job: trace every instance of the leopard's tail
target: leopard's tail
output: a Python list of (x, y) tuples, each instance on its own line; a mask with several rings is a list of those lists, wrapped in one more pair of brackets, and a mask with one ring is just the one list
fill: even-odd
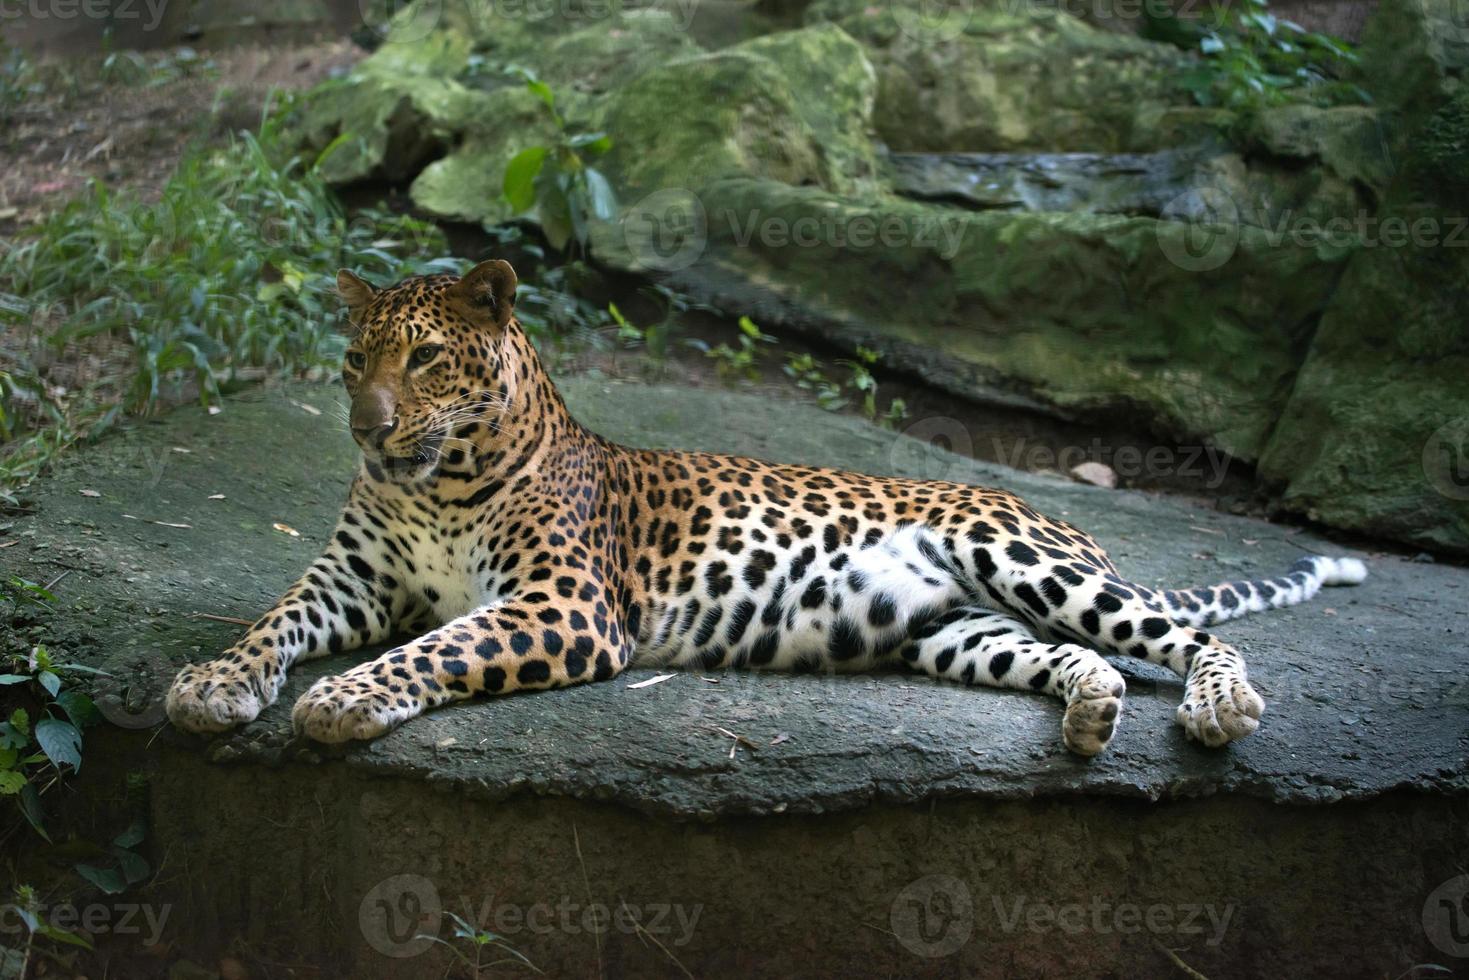
[(1159, 594), (1172, 618), (1189, 626), (1202, 627), (1270, 609), (1299, 604), (1309, 600), (1324, 586), (1357, 585), (1367, 578), (1367, 567), (1359, 559), (1312, 556), (1297, 560), (1287, 575), (1279, 578), (1230, 582), (1208, 587), (1163, 591)]

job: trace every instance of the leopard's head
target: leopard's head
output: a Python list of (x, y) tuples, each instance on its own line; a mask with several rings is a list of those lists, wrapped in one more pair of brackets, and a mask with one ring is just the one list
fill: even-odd
[(376, 288), (345, 269), (337, 275), (338, 291), (348, 307), (351, 337), (343, 364), (343, 379), (351, 400), (349, 423), (353, 436), (368, 460), (398, 475), (417, 473), (447, 457), (460, 457), (487, 427), (495, 427), (509, 400), (504, 341), (511, 324), (517, 281), (513, 268), (500, 259), (480, 263), (462, 276), (440, 275), (410, 278), (390, 287)]

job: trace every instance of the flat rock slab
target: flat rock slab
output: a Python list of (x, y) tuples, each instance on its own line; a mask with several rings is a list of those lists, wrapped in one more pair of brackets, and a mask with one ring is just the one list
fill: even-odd
[[(673, 817), (820, 812), (938, 797), (1021, 798), (1086, 794), (1154, 800), (1232, 793), (1292, 804), (1364, 799), (1402, 788), (1463, 794), (1469, 783), (1469, 571), (1365, 554), (1372, 576), (1361, 588), (1327, 590), (1309, 604), (1224, 625), (1218, 632), (1243, 650), (1268, 709), (1259, 733), (1221, 752), (1189, 744), (1173, 720), (1181, 682), (1151, 665), (1123, 662), (1130, 688), (1121, 726), (1110, 750), (1091, 762), (1072, 757), (1061, 746), (1061, 704), (1041, 696), (949, 685), (902, 673), (854, 676), (690, 672), (649, 688), (631, 688), (652, 673), (634, 670), (608, 683), (457, 705), (421, 718), (373, 743), (329, 750), (291, 737), (288, 708), (316, 677), (346, 668), (359, 654), (315, 661), (294, 672), (281, 700), (252, 725), (207, 742), (166, 729), (162, 737), (225, 761), (316, 761), (429, 781), (473, 797), (499, 799), (521, 792), (605, 801)], [(28, 630), (114, 676), (106, 713), (128, 727), (155, 724), (168, 679), (185, 661), (207, 659), (228, 646), (243, 628), (207, 616), (254, 620), (306, 567), (329, 535), (355, 463), (336, 386), (301, 383), (248, 391), (215, 415), (187, 407), (72, 454), (33, 489), (36, 513), (16, 519), (0, 549), (0, 571), (45, 583), (61, 575), (56, 612)], [(1302, 553), (1357, 553), (1298, 531), (1165, 499), (1062, 482), (956, 457), (934, 446), (807, 405), (734, 394), (575, 378), (562, 385), (573, 411), (597, 432), (630, 444), (710, 450), (887, 473), (1001, 485), (1096, 534), (1129, 577), (1150, 585), (1192, 585), (1284, 571)], [(944, 431), (950, 419), (914, 431)]]

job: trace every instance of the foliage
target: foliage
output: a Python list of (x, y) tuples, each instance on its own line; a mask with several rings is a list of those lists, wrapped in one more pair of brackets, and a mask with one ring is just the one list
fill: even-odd
[(47, 921), (40, 896), (31, 885), (15, 885), (12, 902), (0, 905), (0, 917), (7, 921), (17, 919), (24, 926), (26, 933), (23, 947), (17, 950), (0, 946), (0, 977), (25, 977), (37, 940), (48, 940), (57, 944), (91, 950), (92, 942), (86, 935), (61, 928)]
[(273, 128), (268, 122), (259, 138), (245, 134), (231, 147), (186, 156), (156, 204), (112, 195), (99, 184), (46, 219), (26, 239), (0, 254), (0, 319), (11, 320), (13, 335), (30, 328), (36, 342), (60, 354), (77, 344), (104, 339), (125, 348), (132, 369), (119, 392), (82, 391), (54, 398), (23, 353), (0, 362), (0, 440), (20, 440), (0, 457), (0, 492), (9, 497), (60, 447), (103, 430), (118, 417), (118, 409), (98, 406), (114, 402), (141, 414), (192, 386), (205, 404), (217, 400), (223, 387), (268, 371), (295, 371), (334, 364), (342, 348), (331, 275), (349, 263), (370, 278), (393, 281), (412, 274), (457, 269), (458, 263), (436, 257), (447, 252), (442, 234), (431, 224), (370, 209), (349, 217), (311, 164), (272, 158)]
[(837, 363), (847, 368), (847, 377), (834, 381), (829, 378), (819, 362), (810, 353), (788, 354), (783, 370), (799, 388), (813, 392), (819, 405), (829, 411), (838, 411), (848, 406), (853, 395), (859, 398), (858, 407), (863, 417), (887, 426), (895, 425), (907, 416), (906, 403), (899, 397), (890, 401), (886, 412), (879, 415), (877, 400), (878, 383), (871, 370), (881, 355), (867, 348), (858, 346), (855, 359), (842, 359)]
[[(11, 671), (0, 674), (0, 687), (24, 686), (40, 704), (34, 713), (17, 707), (0, 726), (0, 795), (15, 797), (21, 814), (41, 837), (50, 840), (45, 827), (41, 796), (67, 773), (81, 769), (82, 730), (101, 718), (90, 698), (82, 692), (63, 688), (64, 679), (75, 673), (101, 673), (94, 669), (77, 663), (56, 663), (44, 646), (36, 646), (27, 658), (15, 658)], [(30, 583), (22, 583), (34, 599), (52, 600), (53, 596)]]
[(202, 56), (192, 48), (183, 47), (152, 56), (131, 50), (113, 51), (106, 53), (99, 67), (100, 80), (105, 84), (133, 87), (155, 87), (188, 78), (209, 77), (217, 75), (217, 67), (212, 60)]
[(776, 343), (776, 338), (763, 333), (749, 316), (741, 316), (738, 322), (740, 333), (737, 339), (738, 347), (723, 343), (714, 348), (705, 350), (706, 356), (715, 359), (717, 372), (728, 381), (743, 377), (752, 381), (759, 380), (759, 363), (765, 354), (759, 345)]
[(608, 135), (598, 132), (576, 132), (557, 111), (554, 91), (527, 69), (516, 69), (529, 89), (542, 101), (561, 134), (555, 144), (527, 147), (508, 162), (503, 181), (504, 198), (517, 215), (534, 208), (549, 243), (560, 252), (573, 242), (579, 255), (587, 255), (590, 242), (590, 223), (593, 218), (608, 222), (616, 213), (617, 201), (608, 179), (587, 161), (606, 152), (612, 145)]
[[(455, 957), (469, 969), (471, 978), (479, 978), (481, 974), (498, 966), (507, 965), (523, 967), (537, 973), (543, 973), (529, 959), (508, 944), (504, 937), (489, 931), (476, 928), (463, 918), (452, 912), (446, 911), (446, 915), (453, 921), (453, 938), (459, 940), (473, 952), (472, 958), (456, 945), (437, 936), (421, 934), (416, 938), (422, 938), (447, 947), (454, 953)], [(483, 962), (487, 952), (506, 955), (489, 962)]]
[(1187, 21), (1169, 13), (1161, 16), (1148, 8), (1143, 35), (1199, 52), (1203, 59), (1198, 67), (1181, 75), (1180, 83), (1200, 105), (1242, 109), (1252, 109), (1299, 101), (1329, 105), (1371, 102), (1365, 90), (1348, 80), (1359, 58), (1351, 44), (1325, 34), (1307, 31), (1297, 23), (1270, 14), (1267, 0), (1240, 0), (1203, 22)]

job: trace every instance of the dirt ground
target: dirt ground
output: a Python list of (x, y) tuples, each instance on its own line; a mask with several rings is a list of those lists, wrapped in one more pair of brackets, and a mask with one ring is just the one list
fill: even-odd
[(24, 77), (29, 87), (21, 103), (0, 108), (0, 158), (0, 237), (17, 233), (82, 192), (90, 179), (100, 181), (109, 191), (133, 193), (145, 200), (155, 200), (187, 147), (221, 142), (240, 129), (254, 129), (275, 92), (304, 89), (347, 71), (364, 53), (349, 40), (329, 40), (278, 46), (254, 46), (206, 52), (183, 48), (164, 52), (92, 54), (39, 61)]

